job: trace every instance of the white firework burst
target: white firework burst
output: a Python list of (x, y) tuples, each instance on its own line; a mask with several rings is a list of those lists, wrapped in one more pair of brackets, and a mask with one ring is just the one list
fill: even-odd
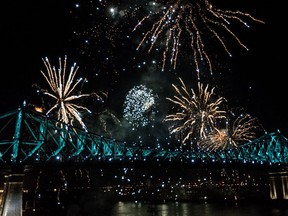
[(152, 121), (154, 120), (155, 114), (155, 108), (157, 104), (157, 98), (158, 98), (157, 94), (153, 93), (153, 90), (148, 88), (144, 85), (140, 85), (132, 88), (128, 93), (124, 102), (124, 110), (123, 115), (126, 120), (134, 127), (142, 127), (147, 125)]

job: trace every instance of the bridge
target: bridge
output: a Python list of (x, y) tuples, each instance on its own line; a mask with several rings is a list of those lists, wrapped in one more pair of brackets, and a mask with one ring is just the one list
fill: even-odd
[[(109, 138), (67, 125), (40, 113), (23, 106), (0, 115), (0, 163), (2, 167), (14, 165), (17, 167), (34, 166), (52, 163), (53, 164), (88, 164), (90, 163), (95, 164), (99, 163), (104, 164), (134, 164), (139, 162), (148, 164), (149, 162), (164, 163), (171, 165), (179, 163), (189, 165), (217, 164), (221, 166), (225, 166), (231, 164), (252, 165), (252, 167), (262, 166), (279, 167), (272, 172), (269, 168), (270, 176), (270, 198), (288, 200), (288, 173), (285, 169), (288, 163), (288, 140), (279, 132), (268, 133), (261, 137), (238, 147), (224, 150), (204, 151), (205, 150), (190, 151), (166, 149), (157, 145), (153, 146), (144, 146), (138, 143), (129, 143)], [(6, 182), (3, 190), (2, 199), (0, 207), (0, 215), (8, 215), (12, 213), (15, 215), (22, 215), (22, 197), (23, 173), (15, 171), (6, 176)]]
[(285, 167), (288, 163), (288, 140), (279, 132), (268, 133), (261, 137), (238, 147), (224, 150), (205, 151), (203, 150), (194, 151), (174, 150), (150, 146), (143, 146), (138, 143), (129, 143), (105, 137), (59, 122), (40, 113), (23, 106), (0, 115), (0, 164), (15, 164), (32, 165), (44, 163), (61, 163), (118, 162), (140, 162), (179, 162), (189, 164), (205, 163), (210, 164), (216, 163), (225, 164), (234, 163), (262, 165), (283, 166)]

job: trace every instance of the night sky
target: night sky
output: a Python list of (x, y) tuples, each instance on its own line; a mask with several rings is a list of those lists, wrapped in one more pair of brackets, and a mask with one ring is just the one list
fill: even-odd
[[(136, 49), (145, 32), (145, 25), (132, 32), (136, 24), (146, 15), (149, 1), (105, 1), (80, 1), (51, 0), (36, 1), (6, 1), (0, 5), (4, 14), (1, 20), (1, 63), (2, 76), (0, 88), (0, 109), (2, 113), (18, 107), (25, 100), (29, 104), (39, 105), (40, 100), (32, 84), (36, 83), (40, 86), (45, 86), (45, 81), (40, 72), (45, 69), (42, 58), (48, 57), (52, 65), (58, 66), (58, 57), (64, 58), (67, 54), (67, 62), (70, 67), (75, 61), (79, 67), (79, 74), (89, 80), (82, 89), (86, 92), (99, 90), (107, 92), (109, 97), (104, 106), (120, 116), (123, 109), (123, 102), (127, 93), (133, 86), (143, 84), (157, 92), (161, 105), (166, 106), (165, 98), (169, 92), (173, 92), (172, 83), (179, 83), (178, 77), (182, 77), (185, 83), (193, 86), (197, 81), (195, 66), (191, 57), (192, 50), (186, 47), (180, 49), (176, 70), (167, 62), (164, 71), (161, 70), (162, 52), (152, 51), (148, 54), (148, 45)], [(254, 1), (242, 0), (214, 0), (213, 5), (221, 9), (238, 10), (248, 13), (266, 23), (257, 23), (245, 18), (251, 28), (246, 28), (238, 23), (231, 25), (231, 29), (250, 50), (245, 50), (230, 36), (223, 30), (219, 30), (219, 34), (227, 39), (226, 43), (233, 56), (229, 57), (220, 45), (207, 36), (203, 36), (205, 47), (213, 64), (213, 76), (209, 71), (207, 65), (203, 64), (199, 66), (201, 80), (217, 88), (217, 92), (226, 99), (231, 107), (242, 107), (252, 116), (258, 118), (267, 132), (274, 132), (279, 129), (283, 135), (288, 136), (288, 114), (286, 105), (287, 81), (284, 67), (285, 61), (284, 57), (287, 44), (284, 38), (284, 7), (271, 0), (258, 0)]]

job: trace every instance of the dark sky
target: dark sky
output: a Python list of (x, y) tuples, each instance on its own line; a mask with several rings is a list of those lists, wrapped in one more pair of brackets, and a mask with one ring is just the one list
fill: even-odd
[[(137, 75), (143, 75), (145, 70), (136, 72), (136, 60), (142, 58), (148, 61), (149, 57), (145, 50), (138, 50), (138, 55), (128, 51), (131, 47), (125, 47), (122, 42), (127, 40), (122, 38), (120, 42), (116, 40), (114, 48), (112, 41), (108, 41), (106, 35), (111, 33), (112, 37), (116, 38), (115, 34), (110, 32), (114, 26), (110, 30), (104, 15), (95, 18), (95, 13), (90, 19), (88, 13), (94, 13), (97, 6), (91, 8), (85, 1), (46, 0), (40, 1), (32, 0), (18, 1), (6, 1), (0, 4), (3, 12), (1, 22), (1, 62), (2, 77), (0, 87), (0, 109), (2, 113), (18, 107), (23, 101), (34, 102), (37, 96), (31, 85), (45, 83), (39, 70), (44, 70), (42, 58), (47, 56), (56, 59), (68, 54), (68, 60), (77, 62), (81, 69), (86, 70), (84, 74), (93, 82), (97, 74), (100, 74), (97, 81), (98, 87), (110, 91), (111, 101), (120, 100), (118, 92), (126, 90), (141, 80), (147, 80), (150, 75), (147, 71), (147, 77), (140, 79)], [(230, 9), (237, 9), (247, 12), (264, 21), (265, 25), (252, 22), (249, 30), (239, 26), (235, 30), (245, 45), (249, 48), (248, 52), (231, 41), (233, 58), (226, 58), (223, 50), (217, 49), (215, 55), (218, 60), (213, 80), (217, 80), (218, 85), (222, 87), (221, 93), (229, 100), (232, 106), (243, 107), (254, 117), (258, 117), (267, 132), (275, 132), (278, 128), (286, 137), (288, 134), (287, 96), (286, 62), (285, 56), (287, 44), (284, 34), (286, 23), (284, 25), (284, 6), (272, 0), (239, 1), (221, 0), (213, 4)], [(100, 28), (101, 24), (105, 25), (103, 32), (98, 30), (99, 37), (104, 37), (103, 41), (97, 40), (88, 47), (84, 55), (81, 47), (81, 37), (77, 38), (73, 33), (75, 29), (79, 30), (95, 26)], [(130, 31), (136, 23), (132, 19), (125, 22), (125, 31)], [(166, 73), (160, 72), (154, 77), (159, 81), (168, 80)], [(116, 1), (107, 1), (106, 8), (110, 5), (116, 5)], [(74, 7), (78, 2), (82, 8), (78, 10)], [(128, 39), (132, 41), (136, 33), (132, 33)], [(104, 62), (106, 57), (111, 57), (111, 62)], [(122, 66), (125, 61), (134, 65)], [(183, 69), (185, 64), (180, 64), (178, 71)], [(121, 34), (124, 30), (120, 28), (116, 34)], [(97, 65), (91, 66), (97, 57)], [(122, 1), (128, 6), (130, 1)], [(134, 60), (129, 60), (129, 53)], [(109, 70), (114, 75), (107, 75)], [(117, 78), (117, 82), (111, 80)], [(90, 56), (94, 54), (95, 58)], [(170, 82), (167, 86), (171, 86)]]

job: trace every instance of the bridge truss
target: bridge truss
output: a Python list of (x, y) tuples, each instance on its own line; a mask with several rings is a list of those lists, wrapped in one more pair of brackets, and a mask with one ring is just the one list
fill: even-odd
[(123, 141), (119, 141), (88, 132), (59, 122), (44, 115), (24, 107), (21, 107), (12, 111), (0, 115), (0, 164), (31, 164), (55, 162), (63, 163), (67, 162), (86, 163), (84, 162), (135, 161), (160, 161), (194, 163), (200, 162), (209, 163), (240, 163), (255, 164), (287, 165), (288, 161), (288, 140), (279, 132), (267, 134), (253, 141), (232, 149), (211, 151), (179, 151), (152, 147), (148, 147), (135, 143), (127, 143)]

